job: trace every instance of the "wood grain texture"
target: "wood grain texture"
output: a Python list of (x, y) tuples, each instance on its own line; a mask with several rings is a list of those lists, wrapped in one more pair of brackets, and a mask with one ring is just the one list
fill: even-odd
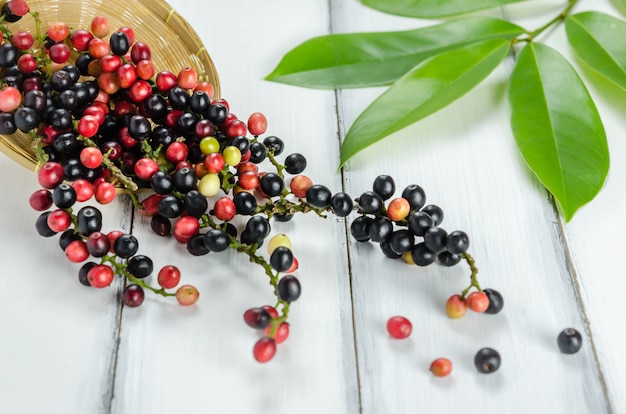
[[(35, 232), (34, 223), (39, 214), (28, 206), (28, 198), (38, 187), (36, 175), (15, 163), (2, 154), (0, 158), (0, 186), (5, 195), (0, 216), (2, 237), (0, 280), (4, 286), (0, 308), (3, 318), (3, 333), (0, 340), (0, 412), (49, 413), (77, 412), (108, 413), (111, 398), (120, 312), (118, 301), (121, 284), (116, 282), (108, 289), (100, 290), (84, 288), (78, 281), (78, 271), (81, 265), (71, 263), (66, 259), (58, 244), (59, 235), (44, 239)], [(103, 229), (119, 229), (130, 223), (130, 211), (124, 203), (117, 201), (101, 208), (104, 218)]]
[[(201, 299), (193, 309), (181, 309), (178, 305), (150, 299), (139, 309), (124, 309), (113, 413), (210, 412), (251, 413), (287, 413), (358, 412), (358, 392), (353, 338), (344, 223), (331, 218), (324, 220), (307, 214), (287, 223), (272, 222), (272, 234), (287, 233), (290, 237), (301, 268), (297, 272), (303, 291), (301, 298), (290, 307), (291, 334), (287, 342), (279, 345), (276, 357), (264, 366), (252, 359), (252, 347), (260, 336), (242, 322), (245, 309), (276, 302), (262, 268), (249, 263), (245, 256), (232, 252), (191, 257), (182, 245), (172, 240), (163, 240), (152, 234), (147, 219), (137, 220), (134, 231), (155, 259), (155, 268), (172, 263), (180, 267), (184, 283), (192, 283), (200, 289)], [(261, 3), (234, 1), (220, 4), (174, 1), (170, 3), (197, 29), (219, 70), (222, 88), (233, 112), (245, 120), (254, 111), (263, 111), (269, 119), (268, 133), (282, 137), (286, 143), (285, 155), (299, 151), (308, 157), (311, 179), (337, 189), (341, 187), (340, 177), (334, 174), (339, 157), (333, 91), (311, 91), (273, 84), (261, 80), (296, 37), (303, 39), (328, 30), (328, 11), (325, 1), (298, 3), (275, 0)], [(206, 17), (216, 13), (233, 18), (211, 19), (211, 25), (206, 25)]]
[[(428, 412), (437, 400), (437, 412), (453, 412), (461, 400), (466, 407), (479, 407), (487, 412), (604, 412), (608, 410), (592, 349), (589, 345), (573, 358), (559, 354), (555, 338), (565, 326), (574, 326), (584, 332), (585, 326), (560, 237), (558, 220), (545, 192), (530, 175), (517, 152), (510, 131), (505, 93), (506, 79), (513, 63), (509, 60), (482, 85), (451, 106), (358, 155), (347, 167), (346, 189), (355, 195), (369, 188), (376, 173), (385, 173), (397, 177), (398, 195), (406, 184), (418, 183), (427, 191), (427, 202), (440, 205), (447, 215), (442, 226), (448, 230), (465, 229), (472, 240), (471, 250), (481, 271), (478, 275), (483, 287), (492, 287), (502, 292), (506, 303), (503, 313), (495, 316), (470, 314), (461, 320), (448, 320), (443, 311), (445, 299), (467, 286), (469, 271), (463, 264), (449, 270), (435, 265), (424, 270), (368, 253), (379, 250), (377, 246), (351, 242), (357, 347), (364, 413), (421, 411)], [(338, 32), (361, 30), (393, 30), (407, 22), (362, 12), (356, 2), (333, 2), (334, 29)], [(381, 91), (342, 91), (340, 109), (346, 129), (364, 107)], [(485, 377), (476, 372), (472, 363), (474, 353), (484, 345), (499, 349), (504, 364), (498, 373)], [(401, 313), (413, 320), (415, 331), (411, 340), (401, 343), (384, 335), (385, 318)], [(455, 365), (454, 375), (444, 380), (433, 378), (428, 371), (429, 362), (440, 356), (449, 357)]]
[[(184, 283), (196, 284), (202, 295), (197, 306), (186, 308), (148, 293), (145, 305), (132, 310), (120, 306), (121, 282), (105, 290), (86, 289), (77, 282), (78, 266), (67, 262), (54, 239), (38, 238), (33, 227), (38, 214), (27, 207), (29, 195), (37, 188), (36, 177), (0, 154), (0, 186), (6, 195), (0, 214), (2, 271), (0, 277), (5, 287), (0, 304), (4, 329), (0, 344), (0, 413), (273, 413), (446, 413), (461, 410), (486, 413), (625, 413), (626, 359), (622, 352), (621, 303), (626, 286), (621, 268), (626, 145), (623, 141), (625, 96), (577, 62), (601, 113), (608, 135), (613, 164), (606, 184), (596, 200), (564, 227), (548, 196), (523, 164), (510, 131), (505, 83), (514, 63), (512, 56), (479, 87), (454, 104), (356, 156), (341, 175), (337, 174), (339, 138), (365, 106), (382, 92), (382, 88), (336, 92), (305, 89), (262, 81), (287, 50), (313, 36), (335, 32), (410, 29), (430, 22), (385, 15), (362, 6), (358, 0), (286, 0), (210, 2), (171, 0), (171, 5), (197, 29), (218, 69), (224, 96), (241, 119), (258, 110), (269, 117), (269, 132), (286, 140), (286, 153), (301, 152), (308, 158), (307, 175), (337, 192), (343, 187), (354, 197), (369, 189), (378, 173), (394, 176), (399, 193), (407, 184), (418, 183), (426, 190), (428, 202), (441, 206), (446, 214), (442, 228), (468, 231), (482, 286), (498, 289), (505, 297), (505, 310), (497, 316), (470, 314), (457, 321), (446, 318), (443, 302), (468, 284), (468, 266), (418, 268), (385, 258), (376, 245), (347, 239), (344, 220), (303, 215), (287, 223), (273, 223), (272, 234), (288, 233), (301, 266), (297, 273), (303, 287), (302, 297), (292, 305), (290, 336), (269, 364), (257, 364), (250, 353), (258, 335), (243, 323), (242, 314), (247, 308), (273, 303), (273, 296), (262, 270), (234, 252), (192, 258), (174, 239), (165, 240), (151, 233), (148, 218), (133, 214), (123, 199), (103, 208), (106, 229), (132, 230), (140, 242), (140, 252), (153, 258), (156, 268), (173, 263), (182, 269)], [(533, 27), (541, 25), (543, 13), (559, 13), (563, 1), (519, 4), (484, 13)], [(499, 349), (504, 362), (494, 375), (478, 375), (472, 363), (475, 352), (484, 345)], [(570, 325), (584, 333), (585, 345), (579, 354), (567, 356), (557, 350), (556, 335)], [(385, 331), (386, 319), (398, 313), (411, 319), (415, 331), (407, 341), (392, 340)], [(427, 368), (436, 357), (449, 357), (455, 366), (451, 377), (435, 379)], [(561, 28), (544, 39), (571, 57)], [(579, 11), (587, 4), (617, 15), (610, 2), (581, 1)]]

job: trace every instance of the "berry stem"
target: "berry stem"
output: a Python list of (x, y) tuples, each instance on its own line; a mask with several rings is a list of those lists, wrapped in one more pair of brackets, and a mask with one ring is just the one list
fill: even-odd
[(471, 273), (470, 278), (470, 285), (462, 291), (461, 296), (462, 299), (465, 299), (465, 297), (472, 287), (475, 287), (479, 291), (483, 291), (479, 284), (477, 279), (478, 269), (475, 264), (475, 260), (470, 254), (466, 252), (460, 256), (466, 261), (470, 268)]
[(126, 268), (126, 264), (118, 262), (115, 255), (107, 255), (101, 258), (101, 263), (108, 263), (112, 265), (116, 273), (124, 277), (131, 282), (151, 291), (155, 293), (165, 297), (176, 296), (175, 293), (168, 292), (162, 288), (158, 289), (148, 284), (143, 280), (137, 278), (128, 272)]
[(267, 153), (267, 157), (274, 166), (276, 169), (277, 174), (282, 178), (284, 179), (284, 176), (283, 171), (286, 167), (279, 163), (275, 158), (273, 149), (268, 149)]

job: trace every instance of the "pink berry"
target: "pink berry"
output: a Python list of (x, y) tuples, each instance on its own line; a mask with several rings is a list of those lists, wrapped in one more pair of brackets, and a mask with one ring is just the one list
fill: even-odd
[(388, 332), (393, 338), (400, 339), (405, 339), (411, 334), (412, 330), (412, 325), (410, 321), (406, 318), (402, 316), (395, 316), (388, 319), (386, 327)]

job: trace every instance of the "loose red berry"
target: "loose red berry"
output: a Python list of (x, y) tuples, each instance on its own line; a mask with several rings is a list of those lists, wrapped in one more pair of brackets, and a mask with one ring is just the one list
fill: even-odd
[(480, 313), (485, 312), (489, 306), (489, 299), (487, 295), (483, 292), (474, 291), (466, 298), (467, 306), (472, 311)]
[(395, 316), (388, 319), (386, 327), (388, 332), (393, 338), (400, 339), (405, 339), (411, 334), (412, 330), (412, 325), (410, 321), (406, 318), (402, 316)]
[(162, 267), (158, 274), (158, 283), (162, 288), (166, 289), (170, 289), (176, 287), (180, 281), (181, 277), (180, 270), (176, 266), (170, 265)]
[(50, 59), (55, 63), (62, 64), (68, 61), (70, 56), (70, 47), (63, 43), (59, 43), (51, 46), (48, 51)]
[(440, 377), (444, 377), (450, 374), (452, 370), (452, 363), (449, 359), (445, 358), (438, 358), (433, 361), (430, 366), (430, 371), (436, 376)]
[(457, 294), (450, 297), (446, 302), (446, 306), (445, 306), (448, 317), (455, 319), (461, 318), (466, 313), (467, 309), (467, 305), (466, 301), (462, 299), (460, 295)]
[(255, 344), (253, 350), (253, 355), (256, 361), (263, 363), (270, 361), (274, 356), (276, 352), (276, 344), (273, 338), (263, 337), (258, 340)]
[[(79, 157), (81, 162), (86, 168), (93, 169), (98, 168), (102, 163), (102, 155), (101, 151), (97, 148), (91, 147), (86, 147), (82, 149)], [(84, 116), (81, 120), (85, 118)]]

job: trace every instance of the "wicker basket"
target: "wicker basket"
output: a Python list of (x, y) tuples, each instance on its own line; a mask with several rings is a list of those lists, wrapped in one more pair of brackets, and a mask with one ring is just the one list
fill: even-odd
[[(71, 29), (89, 29), (93, 17), (100, 15), (108, 17), (112, 31), (123, 26), (132, 27), (135, 33), (135, 39), (146, 43), (150, 46), (156, 70), (168, 70), (175, 73), (186, 67), (193, 67), (197, 72), (200, 79), (210, 81), (215, 86), (215, 96), (219, 96), (219, 82), (217, 72), (209, 55), (195, 31), (172, 7), (162, 0), (28, 0), (30, 11), (38, 12), (42, 23), (42, 30), (46, 29), (48, 22), (65, 21)], [(19, 132), (11, 135), (0, 135), (0, 150), (13, 160), (30, 169), (34, 170), (38, 162), (29, 135)], [(35, 21), (32, 16), (26, 15), (20, 21), (6, 24), (14, 32), (25, 30), (35, 33)]]

